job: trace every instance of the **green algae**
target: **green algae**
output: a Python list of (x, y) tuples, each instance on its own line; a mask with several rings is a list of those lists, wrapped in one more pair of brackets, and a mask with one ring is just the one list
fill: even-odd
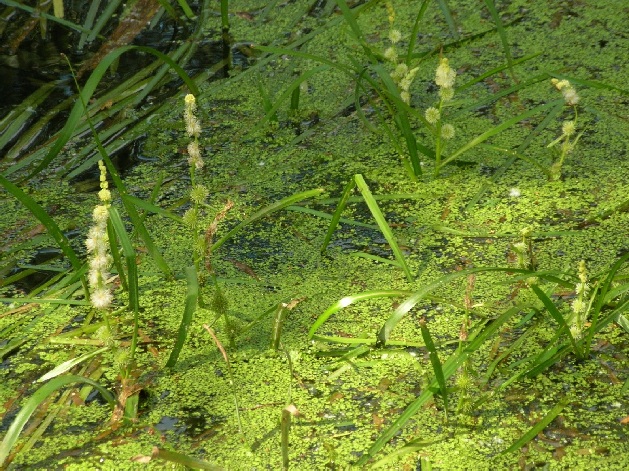
[[(223, 360), (201, 325), (215, 321), (214, 311), (198, 310), (179, 364), (170, 372), (162, 370), (183, 312), (185, 285), (182, 281), (163, 281), (149, 258), (140, 258), (141, 327), (156, 345), (138, 356), (146, 396), (141, 400), (139, 423), (96, 440), (93, 436), (106, 428), (107, 409), (97, 404), (71, 408), (46, 434), (46, 445), (14, 461), (19, 466), (56, 464), (70, 469), (138, 467), (130, 458), (149, 454), (153, 445), (165, 446), (232, 469), (281, 468), (279, 420), (282, 408), (290, 402), (301, 412), (290, 433), (290, 460), (296, 469), (321, 469), (355, 462), (377, 436), (426, 387), (431, 371), (424, 349), (372, 351), (349, 364), (324, 355), (340, 346), (306, 342), (306, 333), (316, 317), (341, 297), (371, 289), (417, 289), (445, 273), (470, 266), (507, 266), (512, 244), (524, 227), (561, 235), (535, 238), (534, 251), (539, 267), (574, 272), (583, 257), (593, 273), (606, 268), (625, 247), (627, 215), (620, 213), (587, 228), (578, 227), (583, 218), (626, 199), (627, 167), (622, 160), (628, 128), (623, 118), (604, 112), (618, 106), (618, 95), (580, 86), (579, 92), (592, 111), (587, 134), (564, 166), (565, 180), (549, 184), (539, 170), (519, 161), (489, 188), (471, 212), (464, 209), (479, 187), (488, 182), (487, 173), (502, 165), (505, 157), (476, 150), (465, 157), (467, 168), (448, 167), (440, 180), (407, 181), (397, 155), (382, 135), (368, 133), (354, 116), (339, 116), (339, 104), (353, 87), (349, 78), (331, 70), (311, 78), (300, 105), (319, 114), (319, 123), (298, 144), (285, 107), (279, 110), (280, 123), (247, 135), (264, 113), (255, 82), (243, 79), (207, 85), (199, 101), (209, 123), (203, 134), (212, 215), (228, 196), (235, 204), (220, 230), (227, 230), (263, 206), (297, 192), (324, 186), (331, 197), (338, 197), (346, 181), (357, 172), (364, 175), (374, 194), (412, 193), (414, 198), (380, 203), (399, 240), (406, 242), (408, 263), (419, 278), (408, 284), (401, 269), (350, 256), (356, 250), (391, 258), (391, 253), (378, 231), (342, 225), (334, 235), (329, 256), (319, 255), (328, 221), (288, 210), (252, 226), (214, 254), (213, 264), (228, 304), (228, 315), (236, 328), (235, 349), (229, 350), (246, 431), (240, 435)], [(519, 380), (502, 395), (490, 396), (491, 387), (518, 371), (517, 361), (539, 352), (552, 337), (552, 326), (540, 319), (531, 338), (501, 364), (490, 385), (475, 384), (478, 394), (488, 398), (470, 415), (445, 424), (439, 398), (422, 408), (400, 435), (384, 449), (387, 454), (410, 440), (426, 441), (418, 452), (442, 469), (498, 469), (536, 465), (556, 469), (594, 467), (624, 469), (625, 433), (619, 422), (628, 403), (618, 384), (610, 386), (606, 364), (624, 381), (628, 362), (619, 354), (627, 343), (617, 328), (608, 328), (592, 361), (579, 365), (566, 361), (534, 379)], [(548, 53), (515, 72), (524, 76), (569, 67), (569, 74), (622, 85), (620, 45), (612, 33), (621, 29), (617, 17), (594, 5), (530, 8), (530, 2), (511, 2), (502, 13), (506, 18), (521, 19), (508, 28), (515, 51), (534, 52), (544, 43)], [(160, 170), (175, 176), (159, 193), (158, 204), (180, 211), (179, 202), (187, 190), (185, 157), (177, 151), (185, 144), (178, 110), (171, 115), (155, 118), (144, 149), (160, 160), (135, 167), (125, 179), (134, 194), (148, 195)], [(465, 280), (443, 287), (437, 294), (448, 303), (426, 302), (397, 326), (392, 338), (417, 343), (421, 337), (417, 321), (423, 315), (429, 315), (431, 333), (438, 339), (445, 359), (460, 331)], [(11, 388), (3, 388), (3, 401), (12, 396), (16, 376), (34, 377), (78, 352), (40, 343), (78, 314), (77, 308), (61, 308), (33, 331), (33, 340), (7, 361)], [(323, 331), (336, 336), (373, 337), (395, 307), (392, 300), (376, 300), (347, 307), (324, 324)], [(503, 99), (492, 106), (490, 116), (460, 113), (452, 123), (467, 139), (516, 114), (531, 103), (554, 99), (552, 88), (543, 83), (520, 90), (518, 103)], [(320, 19), (308, 18), (294, 32), (294, 21), (304, 13), (304, 2), (288, 2), (273, 13), (267, 27), (234, 17), (233, 36), (263, 43), (321, 25)], [(469, 45), (447, 50), (451, 63), (467, 70), (460, 75), (464, 81), (504, 61), (496, 34), (486, 34)], [(174, 271), (179, 272), (193, 260), (186, 234), (173, 221), (151, 216), (146, 224)], [(506, 276), (479, 274), (471, 297), (483, 305), (471, 311), (476, 322), (504, 308), (513, 289)], [(543, 435), (516, 455), (499, 455), (569, 391), (575, 399)], [(319, 33), (306, 47), (311, 53), (329, 53), (342, 62), (358, 51), (345, 24)], [(272, 305), (305, 298), (286, 318), (281, 346), (296, 354), (290, 367), (284, 354), (268, 351), (273, 319), (261, 317)], [(307, 70), (316, 64), (289, 58), (278, 59), (259, 71), (259, 80), (270, 80), (272, 94), (278, 95), (297, 69)], [(387, 18), (380, 4), (358, 18), (366, 37), (375, 45), (384, 44)], [(454, 16), (464, 30), (474, 34), (492, 26), (473, 2), (460, 2)], [(447, 26), (436, 8), (426, 16), (422, 47), (433, 48), (447, 40)], [(413, 106), (426, 107), (435, 96), (424, 91), (432, 79), (436, 58), (419, 70)], [(530, 157), (550, 163), (545, 144), (555, 138), (560, 120), (529, 145)], [(595, 53), (594, 43), (573, 44), (585, 27), (600, 27), (605, 53)], [(531, 130), (518, 126), (496, 137), (496, 145), (510, 147), (522, 141)], [(94, 198), (87, 198), (61, 217), (64, 229), (78, 215), (86, 223)], [(347, 217), (373, 224), (365, 205), (349, 204)], [(490, 344), (474, 355), (474, 369), (483, 373), (492, 354)], [(489, 83), (470, 89), (469, 106), (492, 92)], [(510, 344), (520, 333), (511, 324), (500, 333), (501, 344)], [(411, 19), (398, 4), (397, 26), (408, 32)], [(396, 470), (413, 467), (417, 453), (399, 459)], [(437, 224), (479, 236), (468, 237), (437, 230)], [(227, 346), (227, 327), (219, 321), (213, 325)], [(251, 11), (250, 2), (231, 2), (235, 11)], [(335, 205), (313, 203), (313, 207), (332, 214)], [(118, 372), (110, 367), (105, 380), (115, 384)], [(36, 191), (45, 202), (54, 197), (43, 187)], [(509, 77), (498, 77), (496, 85), (508, 87)], [(164, 463), (152, 462), (141, 467), (161, 469)], [(163, 427), (165, 417), (175, 419), (174, 427)], [(66, 192), (54, 200), (66, 207)], [(212, 286), (204, 286), (205, 298), (212, 296)], [(128, 315), (120, 330), (130, 331)], [(7, 225), (18, 219), (1, 215)], [(510, 196), (511, 188), (518, 188), (520, 196)]]

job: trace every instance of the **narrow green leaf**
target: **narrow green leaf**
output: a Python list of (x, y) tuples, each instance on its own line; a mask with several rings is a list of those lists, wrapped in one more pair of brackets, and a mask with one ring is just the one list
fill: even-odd
[(220, 239), (211, 246), (211, 252), (214, 252), (228, 240), (236, 234), (246, 227), (259, 220), (277, 211), (285, 208), (303, 200), (317, 196), (323, 193), (324, 189), (314, 189), (287, 197), (264, 208), (256, 212), (250, 217), (236, 226)]
[(578, 358), (582, 358), (582, 352), (571, 332), (564, 318), (552, 301), (540, 287), (534, 284), (530, 287), (533, 291), (542, 302), (555, 321), (560, 325), (562, 331), (565, 330), (568, 335), (574, 351)]
[(447, 24), (453, 37), (458, 40), (460, 37), (457, 26), (453, 18), (449, 7), (446, 0), (436, 0), (443, 14)]
[[(476, 351), (492, 336), (515, 315), (523, 310), (526, 305), (517, 305), (506, 311), (493, 321), (469, 342), (469, 343), (462, 351), (458, 350), (444, 363), (442, 368), (445, 380), (452, 376), (468, 357), (471, 354)], [(394, 437), (434, 394), (433, 390), (439, 387), (435, 378), (431, 383), (405, 410), (388, 429), (383, 432), (367, 451), (361, 457), (356, 464), (359, 466), (363, 466), (381, 450), (390, 439)]]
[(329, 317), (344, 308), (358, 301), (366, 299), (394, 297), (406, 296), (411, 292), (400, 290), (380, 290), (378, 291), (367, 291), (356, 295), (346, 296), (331, 306), (323, 313), (318, 317), (311, 327), (308, 334), (308, 338), (312, 339), (318, 329), (326, 322)]
[(180, 453), (154, 447), (151, 458), (156, 459), (160, 459), (181, 465), (187, 468), (194, 469), (199, 469), (215, 471), (224, 471), (221, 467), (200, 459)]
[(75, 270), (80, 270), (83, 265), (72, 248), (67, 237), (61, 231), (55, 222), (37, 202), (18, 187), (7, 179), (4, 175), (0, 174), (0, 183), (4, 188), (30, 211), (46, 228), (48, 232), (54, 239), (58, 245), (70, 262)]
[(153, 48), (142, 46), (127, 45), (116, 49), (103, 58), (90, 76), (81, 93), (81, 99), (77, 100), (64, 126), (59, 135), (45, 157), (29, 175), (24, 180), (30, 179), (46, 168), (49, 164), (58, 154), (73, 135), (76, 127), (84, 112), (83, 103), (89, 103), (91, 98), (99, 84), (107, 72), (112, 63), (118, 59), (120, 55), (131, 50), (138, 50), (142, 52), (153, 54), (173, 68), (188, 87), (193, 94), (198, 95), (199, 91), (196, 85), (182, 68), (169, 57)]
[(34, 413), (38, 406), (44, 402), (49, 396), (57, 390), (69, 384), (80, 382), (88, 384), (98, 390), (106, 401), (113, 407), (115, 400), (112, 394), (106, 389), (98, 383), (88, 378), (76, 375), (67, 375), (53, 378), (34, 392), (32, 396), (27, 400), (11, 424), (0, 446), (0, 467), (4, 466), (6, 460), (12, 448), (30, 417)]
[(437, 383), (438, 383), (440, 392), (444, 402), (444, 407), (446, 418), (448, 414), (448, 406), (446, 382), (439, 357), (429, 330), (427, 327), (425, 318), (422, 318), (419, 323), (422, 337), (429, 353), (429, 357), (435, 376)]
[(514, 71), (513, 66), (513, 61), (507, 36), (506, 31), (503, 24), (499, 14), (495, 7), (494, 0), (483, 0), (488, 9), (496, 26), (497, 31), (500, 37), (503, 47), (510, 73), (514, 81), (517, 82)]
[(195, 312), (197, 307), (197, 301), (199, 294), (199, 288), (196, 269), (193, 265), (185, 268), (185, 273), (187, 281), (187, 292), (184, 310), (175, 345), (166, 364), (167, 367), (174, 367), (176, 364), (180, 353), (186, 340), (189, 329)]
[(406, 275), (409, 282), (412, 282), (414, 278), (407, 264), (403, 254), (397, 243), (397, 242), (376, 201), (373, 197), (362, 175), (356, 174), (354, 179), (359, 190), (363, 196), (370, 210), (380, 229), (390, 246), (398, 262)]
[(355, 178), (351, 178), (346, 185), (341, 196), (334, 213), (329, 227), (321, 247), (321, 253), (324, 253), (328, 245), (331, 240), (333, 234), (337, 227), (339, 222), (341, 219), (341, 215), (347, 204), (349, 200), (351, 193), (353, 189), (356, 185)]
[(35, 381), (38, 382), (45, 382), (66, 372), (78, 364), (99, 354), (109, 350), (109, 347), (104, 347), (99, 349), (81, 356), (64, 362), (53, 369)]
[(534, 426), (519, 439), (515, 442), (507, 449), (499, 454), (507, 454), (518, 450), (523, 446), (534, 438), (554, 420), (561, 412), (570, 401), (570, 399), (566, 396), (545, 415), (543, 419)]
[(498, 134), (508, 128), (528, 118), (549, 108), (557, 106), (557, 104), (562, 102), (564, 100), (556, 100), (535, 107), (492, 128), (473, 139), (461, 147), (447, 158), (443, 160), (442, 165), (443, 166), (456, 159), (465, 152), (469, 150), (488, 139)]

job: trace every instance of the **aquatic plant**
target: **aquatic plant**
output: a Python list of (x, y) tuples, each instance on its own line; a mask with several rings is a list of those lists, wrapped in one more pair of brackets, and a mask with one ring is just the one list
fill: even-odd
[(560, 136), (549, 144), (546, 148), (552, 148), (559, 144), (559, 155), (555, 162), (550, 166), (549, 178), (552, 180), (560, 180), (564, 161), (567, 155), (572, 153), (584, 131), (576, 135), (578, 117), (577, 106), (580, 100), (580, 98), (575, 89), (568, 80), (559, 80), (554, 77), (551, 81), (557, 90), (561, 91), (566, 104), (572, 108), (574, 113), (573, 119), (564, 121), (562, 125), (562, 132)]

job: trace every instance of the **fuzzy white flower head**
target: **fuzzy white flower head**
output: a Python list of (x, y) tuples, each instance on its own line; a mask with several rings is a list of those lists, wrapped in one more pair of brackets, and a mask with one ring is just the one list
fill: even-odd
[(396, 29), (392, 29), (389, 33), (389, 39), (393, 45), (397, 43), (402, 39), (402, 35), (400, 31)]
[(109, 215), (107, 206), (103, 205), (99, 205), (94, 208), (93, 213), (93, 219), (97, 225), (102, 225), (106, 224)]
[(432, 107), (429, 107), (425, 112), (425, 117), (427, 121), (431, 124), (435, 124), (439, 121), (440, 117), (440, 111), (436, 108)]
[(570, 87), (563, 90), (562, 91), (564, 98), (564, 99), (568, 105), (573, 106), (577, 105), (580, 101), (580, 97), (579, 96), (574, 88)]
[(450, 88), (440, 88), (439, 93), (439, 95), (442, 101), (445, 102), (452, 100), (452, 99), (454, 95), (454, 89)]
[(446, 140), (451, 139), (455, 136), (455, 128), (450, 124), (444, 124), (441, 128), (441, 137)]
[(410, 94), (407, 90), (403, 90), (400, 92), (400, 96), (402, 100), (402, 101), (408, 105), (410, 105)]
[(435, 82), (439, 87), (444, 88), (452, 88), (454, 85), (456, 76), (456, 72), (449, 66), (449, 63), (447, 58), (444, 57), (440, 59), (439, 65), (436, 70)]
[(401, 63), (396, 66), (395, 70), (391, 73), (391, 77), (396, 81), (400, 80), (406, 76), (408, 72), (408, 67), (405, 63)]
[(517, 188), (511, 188), (509, 192), (509, 196), (515, 198), (520, 197), (521, 195), (521, 193), (519, 189)]
[(112, 301), (113, 301), (113, 297), (110, 291), (104, 288), (96, 290), (92, 293), (91, 302), (94, 307), (101, 309), (106, 308), (110, 306)]
[(385, 59), (391, 62), (392, 62), (396, 63), (398, 59), (398, 56), (396, 51), (394, 47), (390, 47), (385, 50), (384, 55)]
[(104, 203), (108, 204), (111, 200), (111, 193), (108, 189), (104, 188), (99, 191), (98, 195), (100, 200)]
[(566, 136), (570, 136), (574, 134), (576, 130), (576, 126), (574, 121), (570, 120), (571, 121), (564, 121), (563, 125), (562, 126), (562, 133)]

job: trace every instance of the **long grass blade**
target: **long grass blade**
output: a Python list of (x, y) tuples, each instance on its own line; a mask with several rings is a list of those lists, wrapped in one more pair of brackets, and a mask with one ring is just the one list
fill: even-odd
[(401, 290), (381, 290), (377, 291), (367, 291), (356, 295), (346, 296), (331, 306), (317, 318), (309, 330), (308, 337), (311, 340), (317, 331), (327, 320), (331, 316), (342, 309), (356, 302), (367, 299), (407, 296), (411, 293), (410, 292)]
[(214, 471), (223, 471), (224, 468), (210, 463), (206, 461), (191, 456), (176, 452), (163, 449), (163, 448), (154, 447), (152, 452), (151, 459), (160, 459), (181, 465), (187, 468), (194, 469), (198, 469)]
[(429, 330), (427, 327), (427, 322), (425, 318), (422, 318), (419, 323), (422, 337), (429, 353), (429, 357), (435, 376), (436, 381), (439, 386), (439, 390), (444, 402), (444, 408), (446, 419), (448, 414), (448, 403), (446, 381), (443, 372), (440, 360)]
[(185, 268), (185, 274), (187, 281), (187, 292), (185, 305), (183, 314), (174, 348), (173, 349), (166, 364), (167, 367), (171, 368), (175, 366), (177, 362), (180, 353), (186, 340), (188, 331), (192, 322), (193, 316), (196, 310), (199, 293), (199, 288), (196, 269), (193, 265)]
[(6, 460), (10, 451), (30, 417), (41, 404), (53, 393), (57, 390), (69, 384), (80, 382), (88, 384), (98, 390), (106, 401), (113, 407), (115, 400), (112, 394), (105, 388), (95, 381), (88, 378), (76, 375), (67, 375), (53, 378), (34, 392), (32, 396), (27, 400), (16, 416), (8, 430), (0, 446), (0, 467), (4, 466)]
[(109, 350), (109, 347), (104, 347), (94, 351), (73, 359), (66, 361), (54, 368), (43, 376), (36, 380), (36, 382), (44, 382), (56, 377), (70, 370), (70, 369), (86, 360), (106, 351)]
[(256, 212), (250, 217), (236, 226), (211, 246), (210, 252), (214, 252), (227, 241), (246, 227), (259, 220), (277, 211), (285, 208), (305, 199), (316, 197), (325, 191), (322, 189), (314, 189), (287, 197), (264, 208)]
[(500, 454), (507, 454), (518, 450), (523, 446), (534, 438), (552, 422), (562, 411), (570, 401), (569, 397), (566, 396), (547, 413), (542, 420), (541, 420), (520, 438), (508, 448)]
[(465, 152), (473, 148), (479, 144), (521, 121), (526, 119), (549, 108), (557, 106), (557, 104), (562, 102), (564, 100), (556, 100), (551, 102), (540, 105), (510, 119), (487, 131), (473, 139), (461, 147), (447, 158), (443, 160), (442, 165), (443, 166), (456, 159)]
[(56, 223), (37, 202), (18, 187), (7, 179), (4, 175), (0, 174), (0, 183), (6, 190), (29, 210), (46, 228), (48, 232), (53, 238), (70, 262), (75, 270), (80, 270), (83, 265), (72, 248), (69, 241), (59, 228)]
[(354, 176), (356, 184), (380, 229), (392, 250), (396, 259), (403, 270), (409, 282), (412, 282), (414, 278), (407, 264), (403, 254), (397, 243), (397, 242), (376, 201), (373, 197), (362, 175), (358, 174)]
[(550, 314), (560, 326), (562, 331), (566, 331), (575, 353), (580, 360), (582, 357), (582, 352), (571, 332), (564, 318), (552, 301), (540, 287), (534, 284), (530, 287), (533, 291), (542, 302)]
[[(132, 341), (130, 351), (130, 357), (133, 358), (137, 347), (139, 324), (139, 286), (136, 259), (136, 253), (130, 240), (127, 234), (122, 220), (119, 213), (115, 207), (110, 207), (109, 210), (110, 219), (121, 244), (126, 264), (127, 270), (129, 301), (129, 308), (133, 313), (134, 319)], [(110, 240), (111, 248), (112, 253), (117, 249)]]
[(436, 0), (443, 14), (447, 24), (453, 37), (458, 40), (460, 36), (459, 32), (446, 0)]
[(497, 31), (500, 37), (510, 73), (514, 81), (517, 82), (513, 67), (513, 61), (509, 44), (506, 31), (503, 24), (499, 14), (495, 6), (494, 0), (483, 0), (488, 9), (496, 26)]

